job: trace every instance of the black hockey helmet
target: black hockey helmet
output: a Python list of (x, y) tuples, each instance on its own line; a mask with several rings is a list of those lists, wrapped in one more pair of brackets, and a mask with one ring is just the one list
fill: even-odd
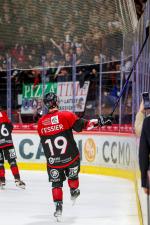
[(44, 97), (43, 101), (45, 105), (48, 109), (52, 109), (56, 107), (58, 107), (58, 102), (57, 95), (55, 93), (51, 92), (49, 93), (47, 93)]

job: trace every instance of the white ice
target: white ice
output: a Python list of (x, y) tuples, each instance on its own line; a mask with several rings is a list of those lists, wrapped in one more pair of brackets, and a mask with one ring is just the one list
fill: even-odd
[(46, 171), (21, 171), (21, 179), (26, 182), (26, 189), (24, 190), (17, 188), (14, 183), (13, 178), (9, 170), (6, 173), (7, 184), (5, 190), (0, 190), (0, 225), (52, 225), (56, 224), (69, 225), (139, 225), (136, 202), (133, 183), (124, 179), (103, 176), (80, 174), (80, 185), (81, 195), (77, 200), (75, 205), (73, 207), (70, 198), (69, 188), (66, 181), (64, 184), (64, 199), (62, 220), (59, 224), (53, 216), (54, 208), (51, 193), (51, 187), (47, 177)]

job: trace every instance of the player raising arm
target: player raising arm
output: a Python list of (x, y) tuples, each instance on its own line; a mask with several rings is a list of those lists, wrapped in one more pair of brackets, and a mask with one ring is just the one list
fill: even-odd
[(16, 186), (18, 186), (22, 188), (25, 188), (25, 184), (24, 182), (20, 180), (20, 176), (16, 160), (16, 155), (11, 134), (13, 129), (13, 126), (7, 115), (5, 111), (0, 110), (0, 187), (3, 188), (4, 188), (5, 184), (5, 175), (4, 160), (6, 159), (8, 162), (10, 166), (10, 168), (15, 180)]
[(54, 214), (55, 217), (59, 217), (62, 213), (63, 199), (63, 193), (62, 186), (63, 188), (63, 183), (67, 178), (71, 196), (72, 200), (76, 199), (80, 194), (79, 185), (79, 181), (78, 174), (80, 170), (80, 158), (79, 151), (73, 136), (73, 130), (79, 132), (85, 129), (89, 130), (96, 126), (111, 125), (112, 121), (110, 117), (104, 117), (102, 116), (98, 119), (86, 120), (78, 117), (73, 113), (69, 111), (58, 111), (58, 105), (57, 96), (53, 93), (48, 93), (44, 98), (44, 103), (48, 110), (48, 113), (40, 118), (38, 122), (38, 131), (47, 161), (47, 170), (50, 182), (52, 182), (52, 192), (53, 200), (56, 205), (56, 210)]

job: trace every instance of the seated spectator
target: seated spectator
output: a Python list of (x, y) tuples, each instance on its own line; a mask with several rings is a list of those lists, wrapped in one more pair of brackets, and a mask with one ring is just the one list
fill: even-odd
[(99, 78), (99, 76), (98, 69), (94, 68), (93, 68), (88, 77), (89, 82), (90, 81), (93, 81), (98, 82)]
[(102, 105), (104, 106), (105, 105), (112, 108), (113, 110), (114, 105), (116, 102), (119, 96), (119, 92), (120, 94), (119, 89), (117, 85), (115, 87), (114, 85), (110, 92), (104, 92), (104, 95), (102, 99), (103, 99)]
[(32, 73), (34, 76), (34, 81), (33, 88), (34, 90), (39, 83), (40, 83), (41, 79), (41, 72), (38, 70), (33, 70)]
[(67, 68), (62, 68), (58, 74), (57, 77), (57, 82), (64, 82), (69, 80), (69, 76)]
[(65, 53), (65, 66), (72, 66), (73, 62), (72, 61), (72, 55), (69, 53)]
[(38, 62), (37, 61), (32, 54), (30, 54), (28, 55), (27, 56), (26, 64), (29, 69), (32, 69), (33, 67), (38, 65), (40, 63)]
[(77, 46), (79, 47), (76, 47), (76, 65), (79, 65), (87, 63), (85, 54), (83, 48), (84, 47), (79, 46), (81, 47)]
[(12, 118), (11, 119), (13, 123), (17, 123), (22, 124), (23, 122), (22, 121), (21, 112), (21, 108), (19, 108), (13, 111), (12, 112)]
[(71, 42), (69, 41), (67, 41), (63, 43), (63, 53), (65, 54), (66, 53), (70, 53), (71, 47)]
[(79, 66), (77, 75), (76, 80), (79, 81), (80, 87), (81, 89), (84, 85), (84, 83), (86, 79), (88, 76), (88, 71), (86, 71), (86, 69), (82, 67), (80, 67)]
[(100, 56), (98, 55), (94, 55), (94, 61), (93, 59), (94, 63), (95, 64), (100, 64)]

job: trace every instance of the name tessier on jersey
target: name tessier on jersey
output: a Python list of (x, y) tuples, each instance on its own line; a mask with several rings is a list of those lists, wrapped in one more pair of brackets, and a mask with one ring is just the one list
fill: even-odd
[(48, 166), (54, 168), (62, 168), (67, 166), (71, 164), (79, 158), (79, 153), (75, 140), (74, 141), (72, 130), (79, 132), (86, 128), (88, 121), (77, 117), (75, 114), (69, 111), (60, 111), (56, 110), (44, 116), (39, 120), (38, 125), (38, 132), (40, 136), (42, 145), (47, 159)]

